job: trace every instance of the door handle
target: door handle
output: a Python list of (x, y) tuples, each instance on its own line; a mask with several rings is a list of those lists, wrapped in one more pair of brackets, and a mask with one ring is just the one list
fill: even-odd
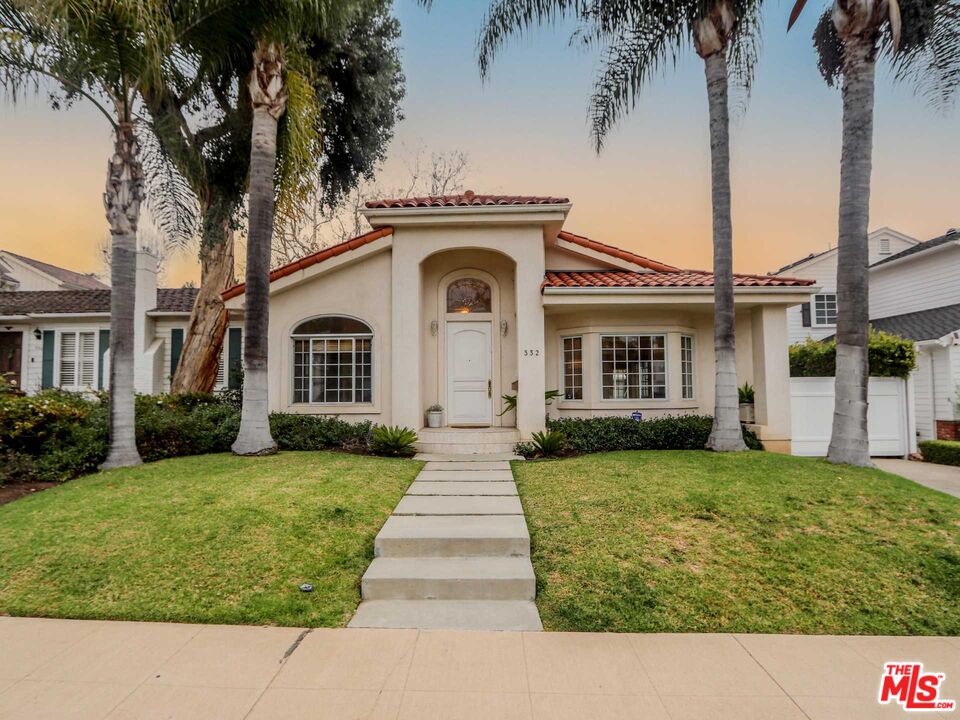
[(492, 398), (492, 380), (488, 378), (487, 390), (488, 388), (488, 398)]

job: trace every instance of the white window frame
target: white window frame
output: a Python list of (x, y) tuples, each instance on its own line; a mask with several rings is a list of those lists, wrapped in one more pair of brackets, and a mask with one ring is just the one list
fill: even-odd
[[(290, 369), (289, 400), (291, 405), (304, 406), (350, 406), (373, 407), (375, 398), (376, 365), (375, 339), (372, 327), (367, 321), (347, 315), (323, 315), (303, 319), (297, 322), (294, 327), (298, 327), (306, 322), (327, 317), (342, 317), (358, 321), (371, 328), (371, 333), (319, 334), (302, 334), (290, 333)], [(312, 398), (313, 370), (312, 356), (314, 352), (314, 342), (320, 340), (324, 341), (352, 339), (351, 364), (352, 372), (351, 376), (353, 400), (347, 401), (332, 401), (298, 400), (296, 386), (296, 342), (301, 341), (309, 342), (306, 384), (308, 396)], [(366, 401), (356, 399), (357, 390), (356, 357), (357, 352), (356, 340), (369, 339), (370, 347), (369, 379), (370, 399)]]
[[(814, 296), (811, 309), (812, 313), (811, 324), (816, 327), (834, 327), (836, 324), (835, 320), (838, 309), (838, 301), (836, 293), (821, 293)], [(830, 297), (833, 297), (834, 321), (821, 322), (818, 303), (823, 298), (825, 317), (829, 309), (827, 304)]]
[[(681, 361), (681, 398), (684, 400), (692, 400), (696, 399), (696, 357), (695, 340), (692, 335), (682, 334), (680, 337)], [(689, 359), (684, 357), (689, 351)], [(688, 340), (689, 347), (684, 346)], [(689, 365), (689, 370), (684, 366)], [(686, 381), (689, 375), (689, 383)]]
[[(74, 392), (92, 391), (96, 389), (100, 358), (100, 328), (83, 327), (81, 328), (57, 329), (55, 337), (55, 363), (54, 386), (63, 390)], [(93, 335), (92, 377), (90, 384), (80, 383), (81, 370), (80, 365), (80, 337), (83, 333)], [(74, 370), (74, 383), (64, 384), (62, 378), (62, 344), (64, 335), (75, 335)]]
[[(561, 379), (561, 402), (568, 403), (584, 402), (584, 358), (585, 350), (584, 335), (577, 335), (567, 335), (561, 337), (560, 347), (561, 365), (560, 369)], [(580, 398), (568, 398), (566, 395), (567, 389), (567, 357), (566, 342), (569, 340), (580, 340), (580, 346), (579, 350), (580, 356), (579, 386), (574, 389), (579, 389)]]
[[(668, 332), (613, 332), (600, 334), (598, 363), (599, 371), (598, 376), (600, 401), (604, 403), (627, 403), (650, 402), (662, 402), (670, 399)], [(650, 385), (654, 389), (663, 387), (663, 397), (652, 396), (648, 398), (641, 397), (633, 398), (604, 397), (603, 340), (607, 338), (613, 338), (617, 337), (634, 337), (638, 338), (645, 337), (662, 339), (664, 360), (663, 385)], [(642, 384), (637, 387), (642, 391)], [(629, 391), (629, 384), (626, 389)]]

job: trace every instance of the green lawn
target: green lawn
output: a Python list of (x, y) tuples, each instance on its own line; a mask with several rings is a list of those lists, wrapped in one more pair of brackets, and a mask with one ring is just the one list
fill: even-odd
[[(330, 453), (285, 452), (269, 458), (246, 458), (218, 455), (174, 459), (85, 477), (0, 507), (0, 614), (87, 618), (340, 627), (350, 618), (359, 600), (359, 580), (372, 558), (374, 537), (421, 467), (419, 462)], [(311, 595), (298, 591), (302, 581), (316, 586)]]
[(547, 630), (603, 631), (848, 633), (853, 634), (960, 634), (960, 501), (881, 471), (832, 466), (822, 461), (755, 452), (728, 455), (685, 451), (608, 453), (558, 461), (513, 463), (531, 534), (538, 589), (537, 604)]

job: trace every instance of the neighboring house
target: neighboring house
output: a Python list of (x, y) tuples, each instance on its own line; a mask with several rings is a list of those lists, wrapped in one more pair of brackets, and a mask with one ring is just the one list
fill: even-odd
[[(811, 254), (804, 258), (789, 264), (769, 274), (774, 277), (787, 276), (814, 280), (819, 290), (809, 301), (788, 310), (789, 334), (791, 344), (803, 341), (808, 337), (818, 340), (833, 336), (836, 330), (837, 300), (837, 268), (838, 248), (832, 247), (824, 251)], [(868, 234), (869, 260), (871, 264), (881, 261), (918, 245), (918, 240), (888, 228), (883, 227)]]
[[(24, 267), (42, 267), (42, 273), (65, 286), (81, 284), (88, 287), (67, 289), (24, 289), (23, 285), (37, 284), (43, 278), (23, 273), (16, 276), (21, 282), (20, 290), (0, 292), (0, 376), (31, 394), (52, 386), (73, 391), (107, 389), (109, 379), (110, 289), (91, 277), (18, 256), (11, 256), (23, 264), (14, 266), (17, 273)], [(192, 288), (157, 288), (157, 260), (150, 252), (141, 250), (137, 255), (137, 288), (135, 306), (135, 388), (138, 393), (168, 392), (172, 374), (178, 361), (186, 326), (197, 290)], [(229, 328), (217, 387), (237, 386), (241, 351), (241, 328), (236, 324)], [(0, 260), (7, 261), (11, 254), (0, 251)]]
[(953, 227), (942, 236), (912, 246), (894, 255), (874, 262), (870, 269), (870, 318), (874, 328), (899, 335), (916, 343), (918, 367), (914, 374), (914, 390), (917, 433), (921, 440), (938, 437), (938, 420), (941, 436), (949, 437), (960, 417), (957, 413), (958, 391), (960, 384), (960, 232)]
[(0, 249), (0, 291), (17, 290), (26, 291), (73, 290), (102, 290), (109, 289), (108, 285), (104, 284), (91, 274), (83, 274)]
[[(444, 426), (436, 438), (493, 435), (512, 442), (544, 427), (547, 410), (553, 416), (657, 415), (714, 412), (713, 276), (710, 272), (682, 269), (566, 231), (563, 226), (571, 206), (567, 198), (465, 194), (455, 196), (386, 200), (369, 203), (364, 213), (374, 230), (274, 270), (271, 274), (269, 341), (269, 394), (271, 411), (319, 414), (422, 428), (425, 408), (438, 402), (444, 406)], [(769, 449), (789, 452), (791, 435), (787, 308), (809, 301), (814, 280), (737, 274), (735, 281), (738, 381), (755, 385), (757, 430)], [(233, 323), (245, 312), (243, 284), (223, 293)], [(517, 394), (517, 410), (502, 413), (502, 395)], [(544, 392), (558, 388), (562, 395), (546, 409)]]

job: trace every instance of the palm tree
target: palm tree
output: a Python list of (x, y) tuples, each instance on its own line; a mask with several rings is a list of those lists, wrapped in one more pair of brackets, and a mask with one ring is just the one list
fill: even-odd
[(137, 465), (141, 460), (135, 443), (133, 354), (136, 238), (141, 204), (144, 198), (144, 173), (139, 156), (140, 148), (135, 130), (135, 107), (141, 89), (156, 80), (175, 39), (177, 29), (164, 5), (146, 0), (86, 0), (67, 4), (53, 0), (0, 0), (0, 65), (3, 85), (13, 99), (28, 88), (37, 91), (52, 82), (62, 96), (54, 104), (84, 99), (93, 104), (108, 121), (114, 136), (114, 151), (108, 162), (104, 204), (112, 240), (111, 289), (110, 435), (108, 453), (103, 468)]
[(603, 68), (595, 84), (590, 110), (593, 142), (599, 154), (612, 127), (637, 103), (642, 87), (654, 77), (664, 65), (676, 59), (690, 41), (704, 62), (709, 112), (713, 220), (716, 385), (714, 421), (707, 447), (718, 452), (746, 450), (739, 421), (736, 372), (729, 145), (728, 92), (730, 64), (741, 81), (748, 85), (752, 77), (760, 0), (714, 0), (705, 4), (697, 0), (511, 0), (495, 0), (489, 12), (479, 43), (481, 75), (487, 76), (494, 56), (509, 35), (521, 32), (530, 26), (570, 15), (582, 21), (577, 36), (588, 45), (600, 44), (605, 48)]
[[(276, 447), (269, 426), (268, 385), (269, 269), (274, 221), (277, 174), (293, 173), (296, 166), (314, 163), (309, 153), (316, 145), (319, 126), (316, 119), (320, 104), (306, 73), (309, 66), (302, 48), (315, 28), (345, 27), (359, 8), (358, 2), (327, 0), (308, 2), (288, 1), (269, 4), (251, 3), (250, 16), (256, 18), (252, 64), (247, 86), (252, 108), (252, 124), (249, 184), (249, 215), (244, 312), (244, 380), (239, 434), (231, 449), (238, 455), (259, 455), (275, 453)], [(289, 109), (297, 111), (286, 116), (284, 141), (287, 148), (283, 166), (277, 167), (279, 121)]]
[[(831, 8), (823, 13), (814, 34), (821, 72), (830, 85), (840, 81), (842, 88), (843, 120), (839, 212), (837, 285), (838, 289), (837, 342), (834, 419), (827, 458), (831, 463), (870, 466), (867, 419), (869, 312), (868, 285), (868, 232), (873, 132), (875, 71), (878, 53), (892, 54), (899, 78), (919, 79), (940, 98), (950, 98), (960, 81), (960, 8), (955, 0), (909, 0), (902, 13), (898, 0), (835, 0)], [(790, 17), (788, 29), (795, 23), (807, 0), (797, 0)]]

